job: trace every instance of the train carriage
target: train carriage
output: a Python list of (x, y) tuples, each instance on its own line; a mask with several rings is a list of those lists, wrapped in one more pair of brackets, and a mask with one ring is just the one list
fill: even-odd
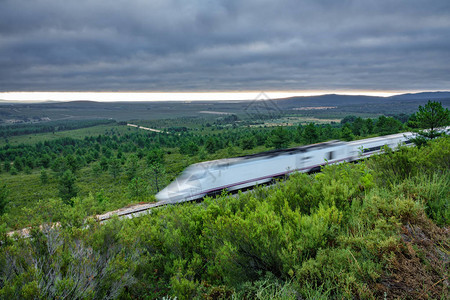
[[(413, 132), (402, 133), (348, 142), (333, 141), (305, 146), (271, 151), (239, 157), (198, 163), (190, 166), (174, 181), (156, 195), (158, 201), (177, 202), (189, 201), (201, 198), (209, 194), (219, 193), (223, 190), (233, 191), (269, 182), (275, 178), (288, 175), (293, 172), (308, 172), (319, 171), (323, 165), (354, 161), (379, 153), (385, 145), (395, 150), (401, 144), (412, 145), (410, 139), (414, 136)], [(448, 132), (450, 127), (446, 127), (441, 131)]]

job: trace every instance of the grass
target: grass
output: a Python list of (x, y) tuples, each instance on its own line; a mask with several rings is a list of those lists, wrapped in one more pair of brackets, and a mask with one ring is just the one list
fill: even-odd
[(17, 136), (1, 139), (0, 140), (0, 147), (7, 145), (6, 139), (10, 145), (18, 145), (22, 144), (31, 145), (40, 142), (55, 140), (61, 138), (68, 137), (76, 139), (82, 139), (87, 136), (96, 136), (107, 133), (113, 130), (121, 134), (124, 134), (137, 129), (133, 129), (125, 125), (113, 125), (110, 124), (106, 125), (100, 125), (91, 127), (72, 130), (62, 131), (57, 132), (53, 133), (41, 133), (25, 135)]
[[(0, 182), (4, 183), (8, 186), (10, 202), (6, 219), (9, 227), (16, 229), (27, 226), (30, 218), (28, 208), (32, 208), (36, 203), (50, 199), (55, 199), (59, 197), (58, 182), (58, 174), (48, 169), (49, 178), (47, 183), (43, 184), (40, 179), (40, 170), (36, 169), (29, 174), (21, 172), (16, 175), (12, 176), (6, 173), (0, 173)], [(76, 172), (77, 179), (75, 184), (77, 188), (79, 198), (86, 198), (91, 195), (99, 202), (104, 202), (97, 209), (97, 213), (120, 208), (130, 204), (142, 201), (148, 202), (155, 201), (152, 196), (155, 192), (153, 188), (147, 187), (144, 195), (138, 199), (132, 198), (127, 194), (129, 182), (124, 172), (118, 177), (115, 180), (108, 171), (103, 171), (98, 173), (94, 173), (91, 166), (87, 166)], [(142, 165), (139, 173), (143, 173), (144, 168)]]

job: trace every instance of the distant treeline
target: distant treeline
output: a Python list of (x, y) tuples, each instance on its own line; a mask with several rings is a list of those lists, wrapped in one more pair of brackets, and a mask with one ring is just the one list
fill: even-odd
[(62, 131), (90, 127), (103, 124), (107, 124), (114, 123), (116, 120), (104, 119), (99, 120), (71, 120), (51, 121), (42, 123), (24, 124), (19, 124), (0, 126), (0, 136), (5, 138), (15, 136), (40, 133)]

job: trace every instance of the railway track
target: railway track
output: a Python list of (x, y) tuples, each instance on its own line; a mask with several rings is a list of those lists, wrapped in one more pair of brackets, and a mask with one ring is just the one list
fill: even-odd
[[(166, 201), (162, 201), (150, 203), (143, 203), (129, 206), (116, 210), (93, 216), (88, 217), (87, 219), (92, 218), (102, 224), (108, 221), (114, 217), (118, 217), (120, 219), (130, 219), (141, 216), (145, 215), (150, 214), (152, 209), (162, 207), (171, 204), (175, 204), (195, 201), (194, 199), (189, 201), (180, 201), (176, 202)], [(31, 236), (32, 227), (27, 227), (25, 228), (8, 232), (6, 236), (13, 237), (17, 234), (19, 237), (28, 238)], [(48, 229), (57, 228), (61, 226), (60, 222), (56, 222), (54, 223), (44, 224), (39, 226), (40, 230), (44, 230)]]
[[(200, 202), (205, 198), (203, 197), (198, 199), (192, 200), (184, 200), (175, 202), (173, 201), (162, 201), (150, 203), (143, 203), (129, 206), (112, 211), (97, 215), (88, 217), (87, 219), (92, 218), (101, 224), (103, 224), (115, 217), (117, 217), (120, 219), (131, 219), (137, 217), (143, 216), (151, 213), (152, 209), (154, 209), (170, 205), (178, 204), (188, 202)], [(31, 237), (31, 233), (32, 227), (28, 227), (13, 231), (7, 233), (7, 236), (11, 237), (18, 236), (22, 238), (27, 238)], [(60, 221), (54, 223), (44, 224), (39, 226), (40, 230), (48, 230), (61, 227)], [(253, 189), (244, 189), (243, 192), (246, 193)], [(236, 197), (237, 192), (231, 193)], [(272, 185), (265, 185), (268, 187)]]

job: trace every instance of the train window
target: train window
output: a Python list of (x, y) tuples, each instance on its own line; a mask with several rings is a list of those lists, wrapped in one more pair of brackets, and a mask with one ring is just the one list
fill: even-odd
[(327, 153), (327, 158), (328, 160), (332, 160), (334, 157), (334, 151), (331, 151)]
[(193, 174), (189, 177), (188, 181), (191, 181), (198, 180), (205, 177), (206, 175), (206, 173), (200, 174), (202, 173), (196, 173), (198, 174)]
[(178, 178), (177, 180), (184, 181), (188, 180), (191, 175), (191, 173), (185, 172), (183, 172)]
[(363, 149), (363, 153), (371, 152), (376, 151), (381, 149), (381, 146), (377, 146), (375, 147), (367, 148)]

